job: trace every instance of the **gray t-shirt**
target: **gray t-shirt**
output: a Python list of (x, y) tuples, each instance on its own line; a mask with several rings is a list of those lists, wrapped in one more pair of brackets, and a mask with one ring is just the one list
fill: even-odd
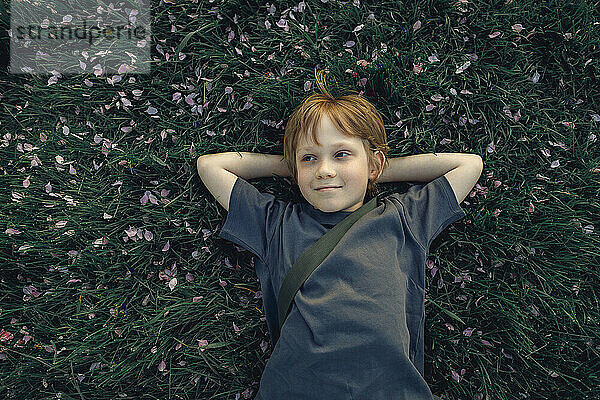
[[(414, 185), (404, 194), (395, 193), (378, 199), (378, 206), (353, 224), (332, 251), (308, 278), (297, 292), (276, 344), (262, 374), (258, 397), (267, 400), (294, 399), (354, 399), (384, 400), (395, 399), (428, 400), (435, 399), (423, 377), (424, 351), (424, 303), (425, 263), (431, 241), (449, 225), (465, 216), (446, 177), (442, 175), (429, 183)], [(238, 177), (232, 190), (227, 218), (218, 236), (235, 243), (256, 255), (255, 266), (262, 290), (264, 311), (272, 343), (274, 327), (278, 325), (277, 294), (286, 275), (296, 259), (332, 227), (351, 213), (343, 211), (328, 213), (315, 209), (309, 202), (291, 203), (278, 200), (271, 194), (259, 192), (253, 185)]]

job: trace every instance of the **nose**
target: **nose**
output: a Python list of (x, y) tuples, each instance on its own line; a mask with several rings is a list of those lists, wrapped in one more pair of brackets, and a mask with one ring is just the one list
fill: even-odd
[(319, 164), (317, 171), (317, 178), (323, 179), (324, 178), (331, 178), (336, 176), (336, 174), (330, 163), (324, 161)]

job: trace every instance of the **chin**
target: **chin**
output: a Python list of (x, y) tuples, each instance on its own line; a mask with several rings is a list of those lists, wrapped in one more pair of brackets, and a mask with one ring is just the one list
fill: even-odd
[(315, 204), (310, 203), (314, 206), (313, 207), (323, 212), (328, 212), (328, 213), (342, 210), (342, 208), (321, 207)]
[(314, 208), (324, 212), (332, 212), (332, 210), (325, 208), (319, 206), (315, 204), (313, 204), (313, 206)]

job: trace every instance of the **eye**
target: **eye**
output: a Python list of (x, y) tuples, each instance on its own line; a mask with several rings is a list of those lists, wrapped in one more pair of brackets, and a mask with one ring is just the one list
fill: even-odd
[[(350, 153), (346, 151), (338, 151), (340, 152), (336, 153), (336, 156), (339, 156), (341, 154), (346, 154), (348, 157), (350, 154)], [(311, 155), (306, 155), (300, 160), (304, 161), (309, 162), (312, 160), (307, 160), (307, 157), (314, 157)], [(345, 156), (344, 158), (346, 158)]]

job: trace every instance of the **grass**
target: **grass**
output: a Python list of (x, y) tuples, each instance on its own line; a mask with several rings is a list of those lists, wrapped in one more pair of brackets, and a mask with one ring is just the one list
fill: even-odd
[[(118, 83), (90, 73), (62, 76), (49, 85), (50, 74), (1, 74), (0, 208), (0, 396), (17, 399), (252, 399), (271, 350), (251, 254), (216, 236), (226, 215), (202, 184), (194, 169), (197, 156), (226, 150), (282, 154), (283, 131), (289, 114), (312, 89), (315, 67), (328, 68), (342, 86), (363, 92), (383, 115), (392, 157), (431, 152), (468, 152), (482, 155), (485, 165), (477, 187), (461, 205), (468, 214), (436, 238), (430, 250), (426, 279), (425, 376), (433, 392), (447, 399), (587, 399), (600, 398), (598, 273), (600, 168), (598, 137), (600, 119), (598, 2), (527, 1), (447, 2), (306, 2), (302, 11), (292, 2), (271, 2), (217, 1), (152, 3), (152, 74), (124, 74)], [(299, 197), (286, 179), (271, 178), (251, 182), (288, 200)], [(405, 183), (379, 185), (383, 193), (406, 189)], [(202, 111), (184, 100), (193, 94)], [(9, 29), (9, 14), (2, 13), (3, 29)], [(285, 19), (289, 30), (277, 25)]]

